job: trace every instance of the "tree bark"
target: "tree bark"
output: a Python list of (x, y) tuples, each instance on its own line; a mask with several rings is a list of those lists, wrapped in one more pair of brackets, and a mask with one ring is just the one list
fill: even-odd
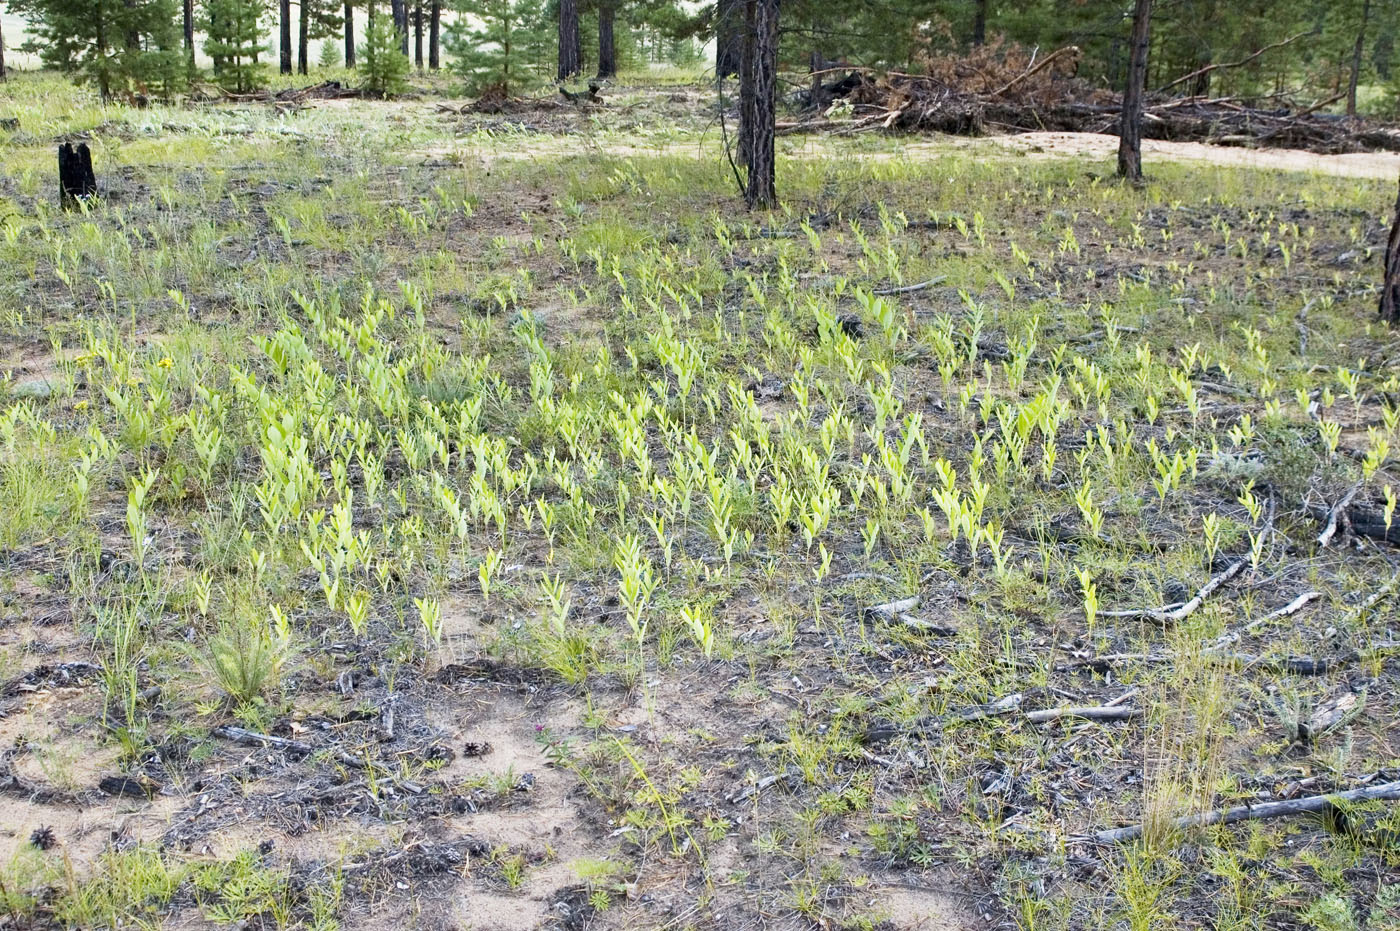
[(64, 143), (58, 147), (58, 164), (60, 187), (60, 202), (66, 208), (72, 208), (79, 199), (85, 199), (96, 195), (97, 191), (90, 150), (86, 143), (81, 143), (75, 148), (72, 143)]
[(612, 3), (605, 0), (598, 6), (598, 40), (599, 56), (597, 74), (598, 78), (613, 78), (616, 74), (615, 20), (616, 8)]
[(1347, 94), (1346, 115), (1351, 116), (1356, 116), (1357, 91), (1363, 55), (1365, 36), (1368, 24), (1370, 0), (1363, 2), (1361, 22), (1354, 45), (1348, 87)]
[[(222, 74), (223, 67), (223, 61), (220, 55), (212, 55), (212, 72), (216, 77)], [(216, 13), (211, 5), (208, 12), (210, 33), (214, 32), (217, 28), (218, 18)]]
[(414, 3), (413, 14), (414, 42), (414, 59), (416, 69), (421, 73), (424, 69), (424, 57), (423, 10), (421, 0)]
[(1395, 214), (1389, 235), (1384, 261), (1383, 279), (1379, 307), (1379, 316), (1392, 325), (1400, 323), (1400, 193), (1396, 201)]
[(809, 94), (809, 108), (819, 111), (826, 109), (827, 104), (826, 94), (824, 90), (824, 78), (827, 65), (824, 55), (818, 50), (813, 50), (810, 54), (810, 68), (811, 78)]
[(769, 208), (776, 205), (775, 152), (777, 71), (777, 41), (779, 10), (779, 0), (749, 0), (753, 13), (753, 50), (749, 68), (746, 72), (750, 105), (746, 111), (750, 122), (745, 136), (748, 144), (747, 178), (745, 200), (750, 208)]
[(440, 46), (441, 0), (432, 0), (429, 11), (429, 69), (435, 71), (439, 70), (440, 64)]
[(395, 30), (399, 39), (401, 53), (406, 56), (409, 52), (409, 34), (407, 18), (407, 0), (391, 0), (391, 13)]
[(1140, 183), (1142, 179), (1141, 154), (1141, 137), (1143, 102), (1150, 42), (1150, 25), (1152, 0), (1135, 0), (1131, 39), (1129, 64), (1120, 117), (1120, 141), (1117, 166), (1119, 175), (1132, 183)]
[(577, 75), (581, 69), (581, 46), (577, 0), (560, 0), (559, 5), (558, 40), (558, 62), (557, 79), (566, 80)]
[[(194, 42), (194, 5), (193, 0), (183, 0), (182, 9), (182, 19), (184, 47), (191, 66), (193, 66), (195, 53)], [(4, 70), (0, 66), (0, 71)]]
[[(0, 81), (7, 81), (7, 74), (4, 56), (4, 42), (2, 25), (0, 25)], [(186, 0), (187, 5), (191, 0)]]
[(744, 39), (744, 0), (717, 0), (716, 15), (716, 78), (720, 79), (741, 74)]
[(754, 122), (755, 97), (752, 77), (754, 68), (756, 15), (756, 0), (744, 0), (738, 76), (740, 85), (738, 143), (739, 163), (747, 167), (751, 159), (751, 134)]
[(298, 72), (303, 75), (309, 74), (309, 48), (310, 0), (299, 0), (298, 68)]
[(280, 0), (280, 8), (279, 49), (280, 57), (279, 62), (281, 74), (292, 74), (292, 41), (290, 0)]
[(976, 0), (972, 38), (972, 46), (980, 46), (985, 44), (988, 6), (988, 0)]
[[(141, 33), (138, 27), (134, 25), (129, 25), (125, 37), (125, 48), (130, 51), (135, 52), (141, 51)], [(124, 5), (128, 13), (128, 22), (134, 22), (137, 18), (134, 11), (137, 6), (137, 0), (124, 0)]]
[(348, 0), (344, 5), (344, 49), (345, 67), (352, 69), (356, 66), (354, 22), (354, 8)]

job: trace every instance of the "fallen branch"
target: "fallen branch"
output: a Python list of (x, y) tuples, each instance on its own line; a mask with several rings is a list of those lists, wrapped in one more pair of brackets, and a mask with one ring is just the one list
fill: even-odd
[[(1199, 662), (1259, 669), (1288, 674), (1311, 676), (1323, 675), (1336, 669), (1356, 662), (1363, 654), (1353, 651), (1335, 658), (1316, 658), (1304, 656), (1292, 656), (1276, 658), (1242, 653), (1228, 653), (1207, 647), (1197, 658)], [(1161, 652), (1157, 653), (1121, 653), (1077, 657), (1074, 661), (1057, 666), (1057, 671), (1066, 672), (1088, 667), (1103, 671), (1122, 663), (1135, 662), (1145, 664), (1176, 664), (1183, 660), (1178, 654)], [(1370, 645), (1367, 651), (1371, 653), (1379, 652), (1388, 646), (1388, 642), (1380, 641)]]
[(1172, 81), (1158, 89), (1158, 93), (1164, 93), (1172, 88), (1206, 74), (1219, 70), (1243, 66), (1256, 59), (1268, 51), (1285, 46), (1299, 39), (1314, 34), (1312, 29), (1263, 47), (1250, 55), (1236, 61), (1207, 65)]
[(1088, 720), (1127, 720), (1142, 716), (1142, 710), (1131, 706), (1112, 705), (1091, 707), (1062, 707), (1029, 712), (1025, 716), (1027, 720), (1037, 724), (1048, 723), (1065, 718), (1078, 718)]
[(1352, 618), (1358, 617), (1371, 609), (1377, 603), (1392, 593), (1400, 581), (1400, 570), (1396, 571), (1381, 587), (1350, 612)]
[(1302, 594), (1286, 605), (1257, 620), (1253, 621), (1246, 625), (1245, 630), (1251, 631), (1266, 623), (1295, 614), (1308, 604), (1323, 596), (1320, 591), (1309, 591)]
[(1015, 693), (992, 702), (961, 709), (942, 717), (931, 717), (918, 720), (907, 727), (892, 725), (872, 727), (863, 735), (863, 742), (870, 743), (886, 741), (902, 735), (925, 736), (940, 732), (946, 723), (961, 722), (965, 723), (1010, 714), (1019, 709), (1023, 698), (1022, 693)]
[[(990, 703), (964, 708), (941, 717), (932, 717), (919, 720), (908, 726), (888, 725), (869, 728), (863, 736), (863, 743), (883, 742), (899, 736), (929, 736), (941, 732), (948, 723), (968, 723), (989, 718), (1010, 716), (1020, 713), (1023, 700), (1022, 693), (1014, 693)], [(1090, 707), (1061, 707), (1026, 712), (1020, 716), (1030, 723), (1045, 724), (1068, 718), (1105, 721), (1128, 720), (1141, 717), (1142, 709), (1122, 705), (1138, 694), (1135, 689), (1105, 705)]]
[(1226, 570), (1213, 578), (1197, 592), (1193, 598), (1176, 608), (1169, 610), (1165, 607), (1159, 609), (1099, 612), (1100, 617), (1136, 620), (1148, 620), (1162, 625), (1178, 622), (1190, 616), (1222, 585), (1240, 572), (1246, 564), (1248, 560), (1240, 559), (1231, 564)]
[(900, 615), (898, 619), (904, 626), (922, 633), (938, 636), (955, 636), (960, 632), (957, 627), (942, 625), (905, 613)]
[[(241, 745), (252, 746), (270, 747), (301, 756), (308, 756), (316, 752), (313, 746), (302, 741), (265, 734), (230, 725), (224, 725), (214, 729), (213, 734)], [(334, 751), (331, 756), (344, 765), (357, 768), (363, 768), (368, 762), (366, 758), (358, 758), (344, 751)]]
[(902, 614), (916, 609), (920, 603), (920, 596), (911, 596), (883, 604), (870, 607), (866, 609), (867, 615), (874, 615), (889, 620), (896, 619)]
[(1204, 649), (1214, 651), (1239, 642), (1245, 633), (1251, 633), (1267, 623), (1295, 614), (1316, 599), (1322, 597), (1322, 593), (1317, 591), (1309, 591), (1302, 594), (1286, 605), (1264, 616), (1251, 621), (1238, 631), (1225, 633)]
[(1077, 55), (1080, 51), (1079, 47), (1071, 45), (1063, 47), (1052, 53), (1039, 63), (994, 91), (988, 96), (999, 97), (1029, 78), (1042, 71), (1060, 57), (1065, 54)]
[[(1217, 824), (1229, 824), (1251, 820), (1265, 820), (1302, 814), (1322, 812), (1339, 802), (1390, 801), (1400, 799), (1400, 780), (1385, 784), (1333, 794), (1312, 796), (1300, 799), (1239, 806), (1180, 817), (1172, 821), (1172, 829), (1180, 830)], [(1101, 830), (1083, 839), (1102, 844), (1111, 844), (1136, 839), (1143, 834), (1143, 826), (1139, 824), (1120, 828)]]
[(1329, 512), (1328, 520), (1324, 529), (1317, 539), (1318, 546), (1325, 549), (1336, 532), (1339, 516), (1344, 512), (1361, 488), (1362, 482), (1357, 482)]
[(879, 296), (884, 296), (917, 292), (939, 283), (947, 279), (947, 275), (941, 275), (916, 284), (898, 287), (873, 290), (871, 293)]
[(780, 782), (791, 782), (801, 778), (801, 773), (793, 768), (782, 773), (769, 775), (761, 778), (754, 784), (747, 786), (741, 791), (732, 796), (727, 800), (732, 804), (739, 804), (756, 797), (769, 788)]

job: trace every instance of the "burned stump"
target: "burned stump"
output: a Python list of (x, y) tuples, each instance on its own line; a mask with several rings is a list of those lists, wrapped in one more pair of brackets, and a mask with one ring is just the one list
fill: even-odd
[(61, 203), (67, 208), (71, 208), (80, 200), (94, 197), (97, 193), (97, 186), (93, 169), (90, 150), (86, 143), (81, 143), (74, 147), (72, 143), (64, 143), (58, 147), (58, 165)]
[(1384, 272), (1379, 307), (1379, 314), (1381, 318), (1392, 324), (1400, 323), (1400, 194), (1397, 193), (1396, 210), (1390, 231), (1384, 256)]

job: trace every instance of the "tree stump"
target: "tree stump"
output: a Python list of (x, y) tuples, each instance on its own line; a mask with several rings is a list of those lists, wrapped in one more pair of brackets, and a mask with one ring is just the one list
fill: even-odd
[(97, 193), (97, 186), (93, 169), (90, 150), (86, 143), (81, 143), (75, 148), (72, 143), (64, 143), (58, 147), (58, 163), (60, 190), (60, 199), (65, 208), (72, 208), (79, 200), (94, 197)]
[(1400, 323), (1400, 193), (1396, 202), (1395, 215), (1390, 231), (1385, 252), (1383, 279), (1379, 307), (1379, 316), (1390, 324)]

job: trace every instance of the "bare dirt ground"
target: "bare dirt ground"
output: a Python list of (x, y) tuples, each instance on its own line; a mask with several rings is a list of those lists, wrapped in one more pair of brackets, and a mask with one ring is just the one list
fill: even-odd
[[(1126, 885), (1116, 854), (1032, 848), (1036, 830), (1078, 831), (1121, 822), (1142, 790), (1150, 719), (1108, 725), (955, 716), (1042, 669), (1046, 681), (1025, 690), (1028, 707), (1119, 702), (1141, 693), (1143, 706), (1195, 723), (1176, 703), (1189, 662), (1147, 663), (1216, 631), (1202, 626), (1169, 639), (1126, 622), (1101, 643), (1080, 630), (1079, 583), (1056, 563), (1005, 588), (952, 545), (917, 585), (931, 630), (872, 622), (867, 605), (914, 587), (847, 531), (828, 590), (799, 575), (715, 574), (717, 612), (734, 653), (701, 660), (693, 649), (652, 677), (625, 678), (588, 648), (594, 670), (583, 687), (544, 671), (528, 648), (538, 607), (522, 579), (547, 574), (543, 545), (521, 545), (502, 575), (520, 592), (489, 597), (467, 574), (445, 583), (440, 655), (407, 663), (401, 622), (384, 608), (363, 636), (319, 608), (298, 619), (312, 648), (243, 740), (221, 726), (228, 709), (190, 698), (204, 686), (184, 652), (150, 660), (137, 681), (150, 737), (133, 759), (120, 759), (95, 647), (77, 626), (88, 619), (57, 542), (6, 550), (9, 598), (0, 598), (0, 648), (14, 654), (0, 687), (0, 859), (52, 839), (85, 879), (103, 852), (159, 846), (173, 860), (211, 861), (257, 850), (258, 862), (308, 888), (344, 879), (339, 926), (348, 929), (870, 928), (882, 931), (1027, 927), (1007, 905), (1094, 900)], [(1149, 141), (1146, 162), (1192, 164), (1161, 176), (1162, 190), (1183, 207), (1080, 214), (1077, 193), (993, 196), (1015, 159), (1041, 161), (1025, 175), (1107, 174), (1118, 140), (1092, 134), (1041, 133), (983, 138), (787, 136), (779, 144), (789, 158), (892, 162), (878, 173), (910, 178), (879, 191), (898, 210), (944, 206), (942, 159), (961, 164), (975, 206), (1039, 252), (1002, 285), (988, 281), (974, 261), (1015, 269), (1005, 242), (931, 219), (887, 235), (914, 282), (949, 275), (1008, 297), (995, 329), (971, 339), (972, 366), (1012, 358), (1015, 314), (1032, 301), (1047, 301), (1047, 340), (1074, 347), (1115, 373), (1131, 372), (1133, 334), (1192, 342), (1227, 313), (1212, 281), (1253, 282), (1287, 220), (1298, 258), (1263, 296), (1287, 314), (1266, 324), (1286, 376), (1305, 387), (1359, 355), (1389, 366), (1390, 347), (1350, 326), (1354, 309), (1303, 302), (1314, 282), (1356, 275), (1385, 232), (1346, 196), (1381, 185), (1322, 181), (1319, 177), (1394, 178), (1400, 155), (1330, 156)], [(642, 203), (670, 172), (692, 178), (721, 159), (719, 131), (703, 125), (702, 94), (666, 90), (657, 106), (691, 108), (694, 123), (643, 135), (624, 101), (601, 127), (556, 105), (510, 116), (449, 114), (423, 102), (316, 101), (329, 125), (395, 125), (393, 141), (372, 152), (363, 190), (307, 193), (308, 166), (265, 161), (230, 168), (229, 188), (258, 208), (226, 222), (227, 241), (298, 277), (352, 268), (348, 243), (372, 258), (386, 288), (420, 258), (426, 229), (443, 243), (432, 337), (459, 354), (478, 351), (463, 333), (492, 331), (474, 286), (503, 267), (537, 276), (522, 305), (544, 321), (564, 373), (580, 337), (628, 339), (604, 264), (568, 263), (547, 245), (557, 229), (627, 259), (614, 235), (669, 237), (663, 259), (712, 252), (716, 239), (637, 218), (680, 210), (671, 202)], [(1251, 799), (1326, 790), (1392, 757), (1393, 659), (1375, 660), (1354, 678), (1293, 687), (1303, 703), (1367, 688), (1368, 714), (1345, 734), (1345, 762), (1257, 746), (1273, 720), (1264, 665), (1187, 684), (1229, 700), (1211, 713), (1241, 736), (1219, 753)], [(1187, 591), (1207, 572), (1194, 549), (1195, 514), (1215, 507), (1247, 527), (1235, 486), (1207, 475), (1184, 511), (1156, 508), (1099, 577), (1109, 607), (1167, 603), (1166, 584)], [(1217, 597), (1222, 617), (1267, 611), (1307, 583), (1336, 594), (1337, 605), (1266, 632), (1258, 648), (1324, 649), (1349, 637), (1323, 628), (1361, 588), (1349, 572), (1358, 555), (1337, 548), (1269, 575), (1250, 572)], [(103, 401), (90, 385), (58, 384), (63, 371), (32, 338), (6, 349), (17, 387), (66, 425)], [(1340, 198), (1252, 219), (1252, 200), (1201, 202), (1206, 163), (1319, 176), (1249, 175), (1248, 192), (1320, 188)], [(580, 629), (622, 630), (612, 571), (589, 560), (613, 526), (599, 524), (599, 543), (576, 546), (572, 599)], [(1055, 518), (1044, 528), (1023, 513), (1007, 534), (1028, 552), (1051, 533), (1063, 552), (1101, 553), (1055, 488), (1036, 486), (1036, 505)], [(968, 422), (940, 396), (928, 355), (911, 355), (899, 371), (939, 437), (969, 436)], [(561, 183), (563, 160), (638, 158), (636, 187), (580, 194)], [(1199, 363), (1205, 414), (1228, 426), (1263, 413), (1223, 368)], [(770, 244), (806, 242), (791, 224), (742, 243), (717, 271), (772, 287)], [(186, 577), (206, 559), (186, 514), (163, 504), (158, 559)], [(813, 267), (871, 274), (838, 215), (811, 211), (826, 247), (811, 247)], [(1108, 284), (1145, 281), (1162, 274), (1162, 292), (1135, 291), (1122, 319), (1070, 316)], [(1203, 905), (1223, 898), (1198, 858), (1171, 892), (1201, 911), (1181, 926), (1222, 926)], [(786, 375), (769, 366), (732, 384), (755, 392), (774, 430), (787, 410)], [(1353, 398), (1341, 448), (1358, 454), (1383, 416), (1380, 394)], [(105, 499), (102, 585), (122, 569), (119, 484)], [(909, 318), (926, 320), (960, 306), (956, 286), (908, 290)], [(1322, 471), (1314, 488), (1279, 491), (1285, 511), (1340, 498), (1340, 478)], [(1292, 556), (1317, 535), (1311, 520), (1286, 514), (1279, 547)], [(1311, 861), (1257, 869), (1313, 893)], [(55, 314), (72, 289), (45, 294), (37, 277), (15, 290)], [(1332, 852), (1323, 831), (1280, 836), (1281, 849)], [(188, 605), (159, 619), (162, 638), (185, 642)], [(689, 812), (695, 837), (665, 845), (672, 811)], [(245, 284), (236, 260), (197, 299)], [(1123, 927), (1110, 904), (1099, 926), (1074, 913), (1058, 927)], [(1198, 257), (1190, 248), (1227, 223), (1224, 247)], [(435, 206), (468, 194), (481, 198), (468, 216)], [(1130, 525), (1140, 519), (1115, 492), (1110, 518)], [(171, 339), (171, 372), (187, 370), (192, 352)], [(694, 534), (694, 566), (714, 565), (710, 544)], [(792, 195), (803, 207), (829, 203), (829, 189)], [(288, 592), (315, 601), (314, 579), (304, 574)], [(1275, 467), (1270, 445), (1239, 468)], [(874, 226), (875, 206), (859, 201), (849, 214)], [(194, 912), (183, 900), (170, 906), (170, 927)], [(140, 166), (142, 184), (165, 177), (159, 163)], [(819, 591), (826, 617), (814, 621), (807, 593)], [(190, 198), (181, 215), (203, 213), (209, 198)], [(1299, 892), (1269, 904), (1292, 916)], [(1171, 429), (1188, 429), (1184, 409), (1170, 409)], [(395, 207), (402, 225), (370, 226)], [(1124, 202), (1141, 192), (1102, 184)], [(1168, 444), (1166, 427), (1141, 432)]]
[[(1149, 164), (1153, 159), (1275, 171), (1314, 173), (1342, 177), (1386, 179), (1400, 175), (1400, 153), (1371, 152), (1329, 155), (1289, 149), (1254, 149), (1158, 140), (1143, 140), (1144, 157)], [(574, 135), (541, 134), (531, 139), (512, 138), (508, 146), (482, 148), (475, 140), (433, 146), (421, 151), (423, 158), (478, 162), (488, 167), (497, 160), (544, 160), (582, 155), (629, 157), (663, 156), (705, 158), (718, 157), (719, 133), (713, 133), (697, 141), (660, 140), (652, 145)], [(1118, 137), (1094, 133), (1037, 132), (979, 137), (948, 136), (899, 138), (887, 149), (852, 151), (843, 146), (842, 157), (881, 161), (900, 158), (927, 159), (962, 150), (1040, 158), (1115, 158)], [(841, 143), (829, 136), (785, 137), (780, 144), (784, 153), (797, 158), (828, 158)], [(322, 101), (318, 105), (344, 105), (345, 101)]]

